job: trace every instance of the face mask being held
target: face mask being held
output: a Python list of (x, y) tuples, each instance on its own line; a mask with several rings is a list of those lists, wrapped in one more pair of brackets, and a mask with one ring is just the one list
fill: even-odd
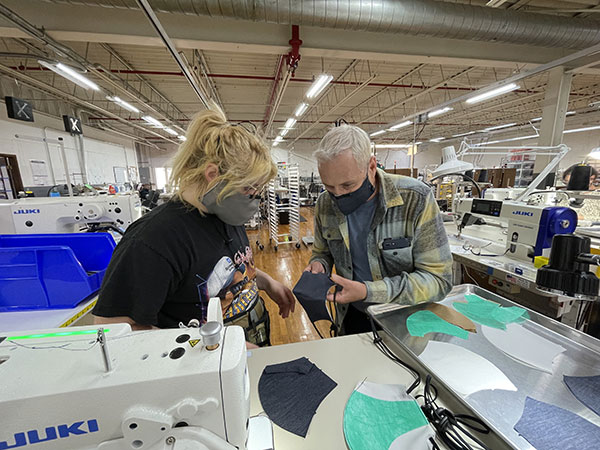
[(332, 200), (344, 215), (348, 215), (352, 213), (369, 199), (375, 190), (369, 179), (368, 174), (360, 187), (356, 190), (347, 194), (336, 196), (330, 193)]
[(227, 196), (217, 203), (217, 198), (227, 184), (223, 183), (219, 183), (205, 194), (201, 201), (207, 209), (208, 213), (217, 215), (219, 219), (228, 224), (234, 226), (240, 226), (247, 222), (258, 210), (260, 201), (260, 197), (251, 196), (236, 192)]

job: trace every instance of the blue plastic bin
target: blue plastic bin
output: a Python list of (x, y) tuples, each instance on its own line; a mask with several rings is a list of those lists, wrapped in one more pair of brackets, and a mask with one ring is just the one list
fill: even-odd
[(58, 309), (71, 308), (98, 291), (116, 245), (111, 235), (107, 233), (67, 233), (59, 234), (0, 235), (0, 312), (36, 309)]

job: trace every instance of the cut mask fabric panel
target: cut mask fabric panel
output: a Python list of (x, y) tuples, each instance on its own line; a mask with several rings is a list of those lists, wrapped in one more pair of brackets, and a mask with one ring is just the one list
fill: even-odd
[(600, 416), (600, 376), (586, 376), (582, 377), (574, 376), (564, 376), (563, 380), (574, 396), (582, 403), (598, 415)]
[(354, 390), (347, 403), (344, 413), (343, 425), (346, 442), (350, 450), (379, 450), (396, 449), (427, 450), (431, 448), (429, 438), (434, 436), (434, 432), (416, 401), (405, 393), (406, 387), (402, 385), (391, 385), (371, 383), (364, 381)]
[(313, 417), (320, 404), (338, 384), (334, 381), (306, 358), (302, 357), (296, 360), (278, 364), (266, 366), (259, 381), (258, 390), (260, 401), (264, 411), (275, 424), (284, 429), (301, 437), (305, 437)]
[(487, 340), (504, 353), (516, 360), (527, 365), (551, 374), (553, 372), (552, 363), (555, 357), (567, 349), (546, 339), (526, 329), (520, 324), (513, 323), (508, 325), (505, 331), (483, 326), (481, 331)]
[(503, 307), (496, 303), (484, 299), (476, 295), (469, 294), (464, 296), (468, 303), (458, 302), (452, 303), (455, 309), (475, 322), (490, 327), (505, 330), (507, 323), (521, 322), (529, 318), (525, 309), (517, 307)]
[(413, 336), (422, 337), (429, 333), (442, 333), (458, 337), (464, 339), (468, 339), (469, 333), (463, 329), (447, 322), (431, 311), (423, 310), (414, 313), (409, 316), (406, 321), (406, 325), (409, 333)]
[(514, 427), (519, 434), (538, 450), (598, 450), (600, 441), (600, 427), (565, 409), (526, 397), (525, 407), (521, 417)]
[(296, 297), (306, 312), (309, 318), (313, 323), (319, 320), (327, 320), (332, 321), (332, 319), (326, 305), (326, 298), (328, 290), (336, 284), (325, 274), (321, 273), (314, 274), (310, 272), (303, 272), (302, 276), (294, 287), (293, 292)]
[(492, 390), (499, 389), (517, 391), (517, 389), (507, 376), (493, 364), (483, 357), (460, 346), (443, 342), (429, 341), (426, 348), (418, 357), (422, 361), (447, 384), (463, 396), (467, 396), (478, 391), (488, 389)]

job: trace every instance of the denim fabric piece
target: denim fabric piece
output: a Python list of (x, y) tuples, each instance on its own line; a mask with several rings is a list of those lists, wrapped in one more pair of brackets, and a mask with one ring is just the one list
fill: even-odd
[(318, 407), (328, 394), (336, 387), (337, 383), (330, 378), (306, 358), (303, 357), (289, 362), (268, 366), (264, 369), (258, 384), (258, 390), (260, 401), (264, 411), (275, 424), (284, 429), (301, 437), (305, 437), (313, 417)]
[(320, 320), (332, 320), (326, 305), (326, 301), (327, 291), (335, 284), (325, 273), (319, 273), (315, 274), (310, 272), (303, 272), (301, 277), (293, 289), (294, 294), (306, 312), (310, 320), (313, 322)]
[(564, 376), (564, 381), (569, 389), (578, 400), (598, 415), (600, 415), (600, 376), (588, 376), (582, 377), (568, 376)]
[(597, 450), (600, 442), (600, 427), (567, 410), (527, 397), (523, 414), (513, 428), (537, 450)]
[(469, 333), (461, 328), (447, 322), (431, 311), (423, 310), (414, 313), (409, 316), (406, 321), (406, 325), (410, 335), (422, 337), (428, 333), (442, 333), (458, 337), (464, 339), (468, 339)]

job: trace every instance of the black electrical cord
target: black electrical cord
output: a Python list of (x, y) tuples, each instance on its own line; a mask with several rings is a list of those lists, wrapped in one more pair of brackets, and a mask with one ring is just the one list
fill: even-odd
[[(426, 376), (423, 395), (416, 395), (416, 399), (423, 399), (422, 411), (436, 431), (438, 438), (451, 450), (473, 450), (473, 447), (465, 440), (468, 438), (475, 442), (481, 449), (488, 450), (490, 449), (468, 430), (469, 429), (484, 434), (490, 434), (490, 428), (480, 419), (473, 416), (462, 414), (454, 414), (450, 411), (437, 405), (436, 401), (438, 396), (437, 390), (431, 382), (431, 375)], [(434, 440), (430, 438), (433, 448), (439, 450), (440, 448)]]
[(373, 318), (369, 316), (373, 337), (373, 342), (378, 349), (387, 357), (398, 364), (406, 369), (415, 377), (415, 381), (408, 387), (406, 393), (409, 394), (415, 389), (419, 386), (421, 380), (419, 372), (414, 368), (403, 361), (395, 355), (383, 341), (376, 328)]
[(455, 175), (456, 176), (460, 176), (469, 181), (473, 184), (477, 192), (479, 198), (482, 198), (482, 192), (480, 187), (476, 181), (471, 177), (465, 174), (459, 173), (451, 173), (447, 174), (439, 175), (428, 180), (429, 182), (430, 183), (437, 179), (447, 176)]

